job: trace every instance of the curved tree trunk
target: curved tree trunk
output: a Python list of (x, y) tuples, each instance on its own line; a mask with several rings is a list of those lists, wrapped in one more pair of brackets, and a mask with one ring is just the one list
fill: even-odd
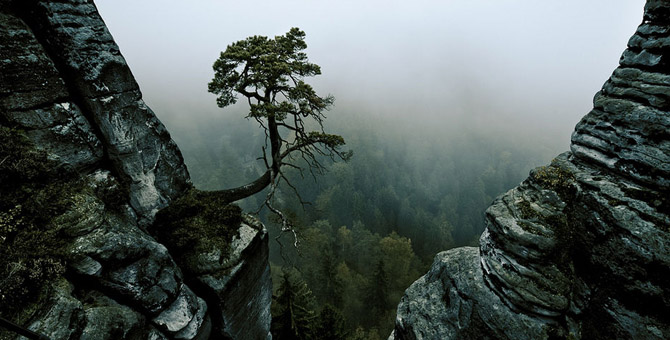
[(235, 188), (221, 190), (211, 191), (209, 193), (222, 196), (221, 197), (225, 202), (230, 203), (248, 197), (261, 191), (268, 186), (271, 182), (271, 176), (272, 170), (268, 169), (262, 176), (252, 182), (242, 186)]

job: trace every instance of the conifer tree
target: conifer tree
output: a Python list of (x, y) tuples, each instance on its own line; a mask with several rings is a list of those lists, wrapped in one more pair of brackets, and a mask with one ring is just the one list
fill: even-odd
[(212, 66), (216, 74), (208, 86), (208, 91), (217, 95), (217, 105), (222, 108), (236, 103), (240, 94), (249, 107), (247, 118), (256, 120), (265, 131), (265, 144), (259, 158), (264, 163), (266, 170), (259, 178), (243, 186), (219, 191), (222, 197), (230, 202), (248, 197), (270, 186), (270, 192), (264, 204), (281, 218), (285, 228), (286, 221), (281, 212), (271, 206), (271, 199), (279, 183), (284, 182), (300, 197), (297, 191), (283, 171), (287, 168), (297, 169), (301, 174), (306, 170), (312, 173), (321, 172), (325, 169), (321, 162), (322, 157), (349, 159), (351, 152), (343, 152), (338, 149), (346, 143), (340, 135), (326, 133), (323, 127), (324, 113), (332, 106), (334, 99), (331, 95), (320, 97), (313, 88), (305, 82), (305, 78), (322, 74), (319, 65), (309, 62), (306, 53), (305, 33), (297, 28), (292, 28), (284, 35), (269, 38), (264, 36), (253, 36), (229, 45)]
[(315, 339), (315, 327), (316, 315), (314, 311), (315, 299), (304, 280), (284, 269), (281, 280), (281, 284), (276, 294), (273, 298), (273, 307), (275, 307), (275, 313), (273, 313), (272, 326), (271, 331), (274, 339), (281, 340), (304, 340)]
[[(384, 267), (385, 265), (384, 261), (380, 259), (377, 264), (377, 265), (367, 289), (365, 296), (365, 301), (370, 311), (369, 316), (379, 318), (386, 312), (388, 305), (389, 287), (390, 289), (389, 279), (386, 271)], [(376, 320), (369, 320), (374, 323)]]
[(323, 340), (342, 340), (346, 339), (347, 335), (344, 318), (342, 314), (334, 307), (327, 303), (321, 310), (316, 327), (316, 334), (318, 339)]

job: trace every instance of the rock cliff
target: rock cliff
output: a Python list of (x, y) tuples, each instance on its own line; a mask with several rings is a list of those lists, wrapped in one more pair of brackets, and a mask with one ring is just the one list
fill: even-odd
[[(179, 150), (162, 124), (145, 104), (138, 86), (92, 0), (4, 0), (0, 5), (0, 125), (3, 139), (0, 149), (0, 166), (4, 168), (0, 206), (0, 241), (4, 279), (0, 283), (3, 317), (55, 339), (265, 339), (269, 337), (271, 290), (266, 232), (261, 224), (246, 217), (231, 220), (230, 231), (222, 242), (202, 244), (200, 257), (188, 261), (172, 244), (157, 241), (163, 233), (154, 223), (156, 213), (192, 190), (188, 173)], [(44, 174), (32, 174), (36, 167), (26, 167), (27, 159), (42, 167)], [(0, 338), (15, 338), (11, 333), (0, 330)], [(40, 247), (55, 245), (50, 251), (39, 253)], [(195, 233), (195, 229), (180, 228), (185, 233)]]
[(670, 285), (666, 282), (670, 274), (670, 1), (648, 0), (645, 9), (644, 20), (630, 40), (618, 67), (594, 99), (594, 108), (578, 123), (572, 136), (571, 150), (555, 158), (550, 165), (534, 169), (524, 182), (496, 199), (486, 211), (487, 228), (480, 238), (479, 249), (471, 247), (454, 249), (437, 255), (430, 271), (408, 288), (397, 309), (396, 326), (390, 339), (670, 339)]

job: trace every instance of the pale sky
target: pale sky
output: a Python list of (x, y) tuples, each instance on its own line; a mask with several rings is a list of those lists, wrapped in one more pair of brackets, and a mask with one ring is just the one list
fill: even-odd
[(211, 65), (228, 44), (252, 35), (272, 36), (284, 33), (294, 26), (306, 31), (309, 59), (322, 67), (322, 75), (311, 80), (319, 92), (334, 94), (337, 110), (354, 110), (391, 119), (401, 116), (443, 124), (486, 124), (493, 116), (499, 122), (525, 122), (528, 126), (557, 131), (567, 142), (573, 127), (591, 108), (593, 96), (615, 68), (629, 38), (642, 20), (644, 0), (481, 0), (409, 1), (317, 0), (233, 1), (198, 0), (183, 1), (133, 0), (96, 0), (97, 6), (138, 81), (148, 103), (168, 127), (183, 118), (197, 118), (219, 113), (214, 97), (206, 91), (213, 74)]

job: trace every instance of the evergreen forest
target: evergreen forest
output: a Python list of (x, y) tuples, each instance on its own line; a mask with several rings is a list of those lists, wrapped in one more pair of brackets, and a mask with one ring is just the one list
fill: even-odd
[[(343, 136), (354, 155), (348, 162), (324, 162), (328, 168), (322, 175), (287, 171), (300, 197), (295, 194), (293, 188), (280, 187), (275, 204), (292, 220), (297, 234), (281, 233), (274, 215), (261, 208), (265, 195), (260, 193), (237, 203), (247, 212), (258, 213), (270, 233), (270, 255), (273, 284), (272, 331), (275, 339), (386, 339), (392, 330), (395, 317), (395, 309), (405, 289), (428, 270), (436, 253), (458, 246), (476, 245), (485, 226), (484, 211), (496, 196), (513, 187), (525, 178), (531, 168), (545, 163), (560, 151), (548, 137), (492, 131), (475, 126), (468, 130), (413, 121), (409, 118), (381, 120), (370, 114), (358, 116), (336, 110), (328, 115), (328, 128)], [(232, 114), (216, 117), (207, 124), (181, 124), (172, 129), (175, 138), (181, 147), (195, 186), (207, 190), (216, 190), (245, 183), (259, 176), (263, 170), (256, 158), (263, 143), (263, 131), (252, 123)]]

